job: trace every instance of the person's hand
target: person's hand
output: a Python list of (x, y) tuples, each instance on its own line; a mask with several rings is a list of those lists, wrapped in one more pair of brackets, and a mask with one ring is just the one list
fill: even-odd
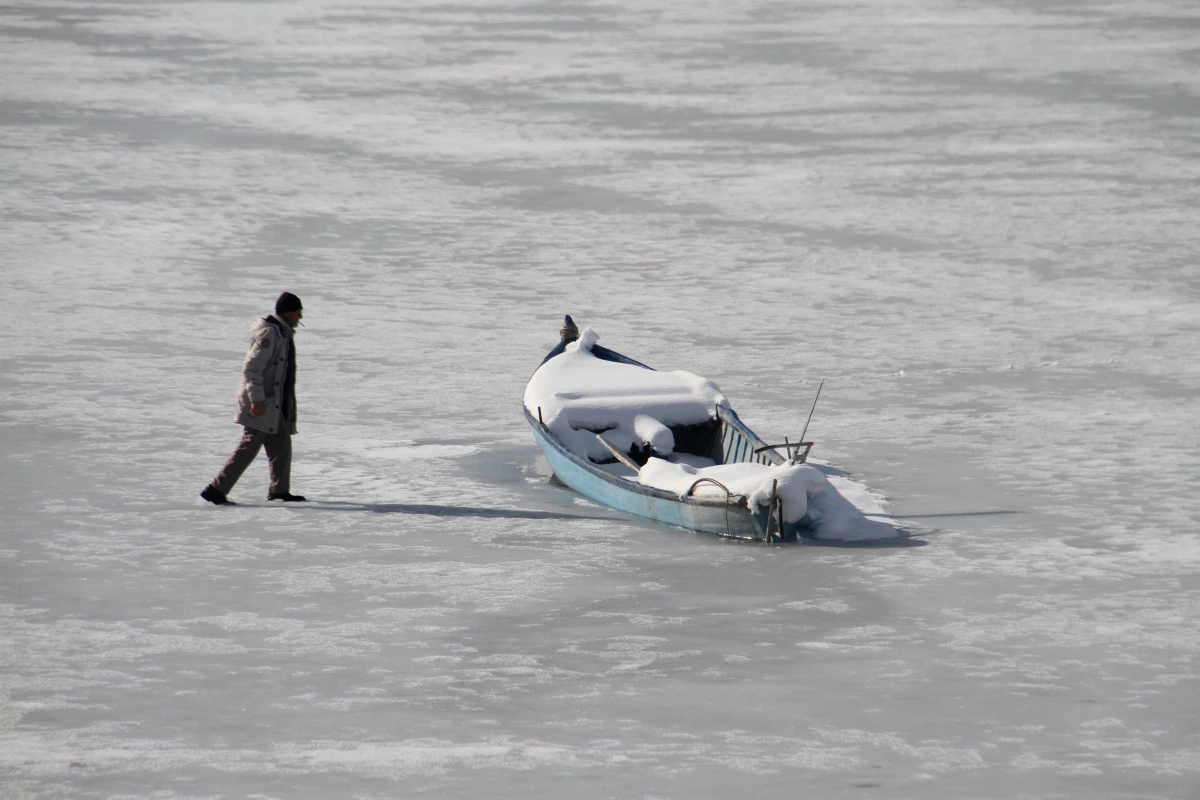
[(260, 401), (252, 401), (250, 408), (250, 414), (255, 417), (258, 417), (263, 415), (265, 411), (264, 403)]

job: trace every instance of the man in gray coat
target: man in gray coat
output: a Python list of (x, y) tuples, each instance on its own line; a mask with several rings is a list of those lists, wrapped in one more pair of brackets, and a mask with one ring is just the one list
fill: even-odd
[(294, 332), (302, 317), (302, 303), (296, 295), (284, 291), (277, 300), (275, 313), (255, 322), (251, 331), (251, 344), (244, 363), (237, 404), (237, 421), (245, 430), (240, 443), (220, 473), (199, 495), (206, 500), (217, 505), (232, 504), (227, 495), (264, 445), (269, 459), (270, 481), (268, 500), (305, 501), (304, 496), (290, 494), (291, 438), (296, 432), (295, 376), (296, 372)]

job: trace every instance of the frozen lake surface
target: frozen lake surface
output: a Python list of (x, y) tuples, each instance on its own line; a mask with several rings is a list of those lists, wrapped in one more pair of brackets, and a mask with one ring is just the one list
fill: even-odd
[[(676, 3), (16, 2), (0, 10), (0, 797), (212, 798), (581, 797), (1194, 798), (1200, 794), (1200, 160), (1200, 22), (1194, 2), (936, 2), (932, 0)], [(819, 379), (827, 382), (812, 428), (815, 454), (879, 495), (908, 537), (884, 546), (746, 546), (620, 516), (550, 483), (519, 406), (527, 378), (554, 342), (564, 312), (602, 333), (604, 344), (652, 365), (713, 378), (750, 426), (770, 439), (799, 434)], [(235, 488), (239, 508), (212, 508), (196, 496), (237, 442), (232, 406), (249, 325), (286, 288), (304, 298), (294, 490), (316, 501), (305, 507), (267, 506), (265, 458)]]

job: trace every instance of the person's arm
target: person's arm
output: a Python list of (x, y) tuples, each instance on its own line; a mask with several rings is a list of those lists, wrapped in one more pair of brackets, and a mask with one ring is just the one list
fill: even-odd
[(264, 329), (257, 332), (253, 338), (243, 366), (243, 378), (249, 388), (251, 403), (250, 412), (252, 416), (261, 416), (265, 410), (265, 399), (264, 374), (272, 349), (268, 331)]

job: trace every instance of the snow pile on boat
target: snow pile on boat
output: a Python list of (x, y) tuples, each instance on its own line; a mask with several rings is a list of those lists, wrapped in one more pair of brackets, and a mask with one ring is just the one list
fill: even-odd
[[(745, 495), (751, 509), (770, 502), (773, 485), (777, 482), (777, 494), (782, 500), (784, 520), (791, 523), (797, 522), (807, 514), (809, 499), (820, 493), (828, 485), (825, 476), (813, 467), (801, 464), (776, 466), (744, 462), (698, 468), (685, 464), (673, 463), (657, 458), (650, 458), (640, 471), (637, 478), (639, 483), (675, 493), (682, 499), (695, 484), (694, 496), (726, 496), (726, 490), (709, 481), (716, 480), (733, 495)], [(697, 485), (696, 480), (710, 479)]]
[(718, 387), (711, 381), (686, 371), (663, 372), (599, 359), (590, 350), (599, 338), (589, 327), (559, 355), (544, 363), (535, 373), (526, 387), (524, 405), (534, 417), (538, 416), (562, 444), (577, 455), (597, 461), (611, 460), (611, 455), (595, 437), (599, 432), (618, 449), (627, 452), (635, 445), (651, 445), (658, 455), (665, 456), (674, 451), (674, 438), (668, 427), (704, 423), (715, 417), (717, 406), (728, 407), (729, 403)]

